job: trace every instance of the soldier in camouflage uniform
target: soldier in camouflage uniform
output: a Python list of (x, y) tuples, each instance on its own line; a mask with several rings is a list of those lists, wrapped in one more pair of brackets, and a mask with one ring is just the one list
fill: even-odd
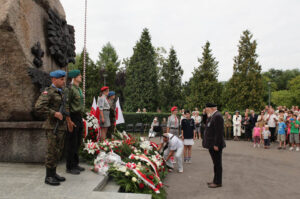
[[(60, 107), (64, 100), (66, 101), (69, 99), (64, 98), (64, 94), (63, 87), (65, 83), (65, 71), (59, 70), (50, 73), (52, 83), (40, 96), (37, 101), (35, 105), (35, 110), (38, 115), (42, 117), (47, 117), (42, 127), (46, 130), (47, 144), (47, 149), (45, 162), (46, 170), (46, 174), (45, 183), (51, 185), (60, 185), (60, 182), (65, 181), (65, 178), (58, 175), (56, 171), (57, 164), (61, 157), (64, 144), (65, 131), (67, 130), (67, 127), (64, 116), (67, 115), (68, 125), (71, 129), (72, 123), (68, 116), (69, 112), (69, 108), (66, 104), (65, 108), (64, 113), (59, 112)], [(58, 122), (58, 127), (55, 131), (55, 129), (57, 122)]]
[(114, 91), (110, 91), (108, 95), (108, 102), (110, 106), (110, 114), (109, 114), (111, 126), (108, 128), (107, 137), (108, 138), (112, 138), (112, 134), (114, 133), (115, 129), (115, 125), (114, 125), (116, 120), (116, 116), (115, 107), (116, 109), (115, 93)]

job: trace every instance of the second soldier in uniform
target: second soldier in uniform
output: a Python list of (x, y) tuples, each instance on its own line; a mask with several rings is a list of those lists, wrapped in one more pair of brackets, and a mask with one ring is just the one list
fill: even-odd
[(70, 117), (72, 121), (75, 125), (72, 131), (68, 132), (66, 136), (66, 156), (67, 154), (66, 167), (67, 173), (74, 174), (80, 174), (80, 172), (85, 170), (84, 168), (79, 166), (79, 150), (81, 143), (83, 131), (83, 122), (82, 118), (84, 115), (83, 94), (81, 89), (79, 85), (82, 81), (82, 77), (79, 70), (73, 70), (68, 73), (68, 78), (72, 78), (71, 86), (66, 90), (68, 90), (68, 94), (70, 113)]

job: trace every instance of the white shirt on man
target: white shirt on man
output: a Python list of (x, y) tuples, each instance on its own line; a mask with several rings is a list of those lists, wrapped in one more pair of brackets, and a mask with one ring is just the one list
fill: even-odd
[[(181, 139), (176, 136), (173, 136), (175, 135), (169, 133), (168, 136), (169, 136), (168, 147), (170, 150), (174, 151), (178, 149), (179, 148), (183, 147), (183, 143)], [(161, 141), (163, 144), (163, 139)]]
[(278, 117), (274, 114), (269, 115), (268, 113), (265, 117), (265, 121), (266, 120), (269, 118), (268, 122), (267, 123), (269, 127), (274, 128), (276, 127), (276, 123), (275, 118), (278, 122)]

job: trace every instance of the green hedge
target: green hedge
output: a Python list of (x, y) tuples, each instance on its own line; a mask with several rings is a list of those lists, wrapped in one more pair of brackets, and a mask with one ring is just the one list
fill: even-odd
[(159, 121), (160, 125), (164, 117), (166, 118), (166, 121), (171, 114), (172, 113), (157, 113), (153, 112), (143, 113), (123, 112), (123, 115), (125, 120), (125, 124), (121, 124), (117, 126), (118, 130), (122, 130), (121, 131), (126, 129), (126, 125), (131, 124), (135, 125), (136, 124), (138, 123), (149, 124), (149, 126), (152, 124), (154, 117), (157, 117)]
[[(158, 118), (160, 125), (164, 117), (166, 118), (166, 121), (171, 114), (172, 113), (158, 113), (154, 112), (144, 113), (124, 112), (123, 111), (123, 115), (125, 120), (125, 124), (119, 124), (117, 127), (117, 129), (121, 131), (126, 130), (126, 125), (131, 124), (135, 125), (136, 124), (138, 123), (149, 124), (149, 126), (152, 124), (154, 117), (158, 117)], [(234, 112), (229, 112), (232, 116), (236, 113)], [(244, 116), (244, 112), (240, 112), (241, 115)], [(224, 115), (224, 111), (222, 111), (223, 116)], [(177, 116), (180, 117), (180, 115)]]

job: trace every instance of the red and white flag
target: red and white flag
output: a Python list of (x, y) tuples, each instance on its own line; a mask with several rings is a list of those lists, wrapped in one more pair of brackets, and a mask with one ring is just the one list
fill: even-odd
[(116, 124), (120, 124), (125, 123), (125, 122), (121, 108), (119, 100), (119, 97), (116, 103), (116, 110), (115, 108), (116, 114)]
[(98, 120), (99, 122), (100, 111), (98, 106), (97, 105), (95, 98), (94, 97), (93, 102), (90, 113), (95, 116)]

